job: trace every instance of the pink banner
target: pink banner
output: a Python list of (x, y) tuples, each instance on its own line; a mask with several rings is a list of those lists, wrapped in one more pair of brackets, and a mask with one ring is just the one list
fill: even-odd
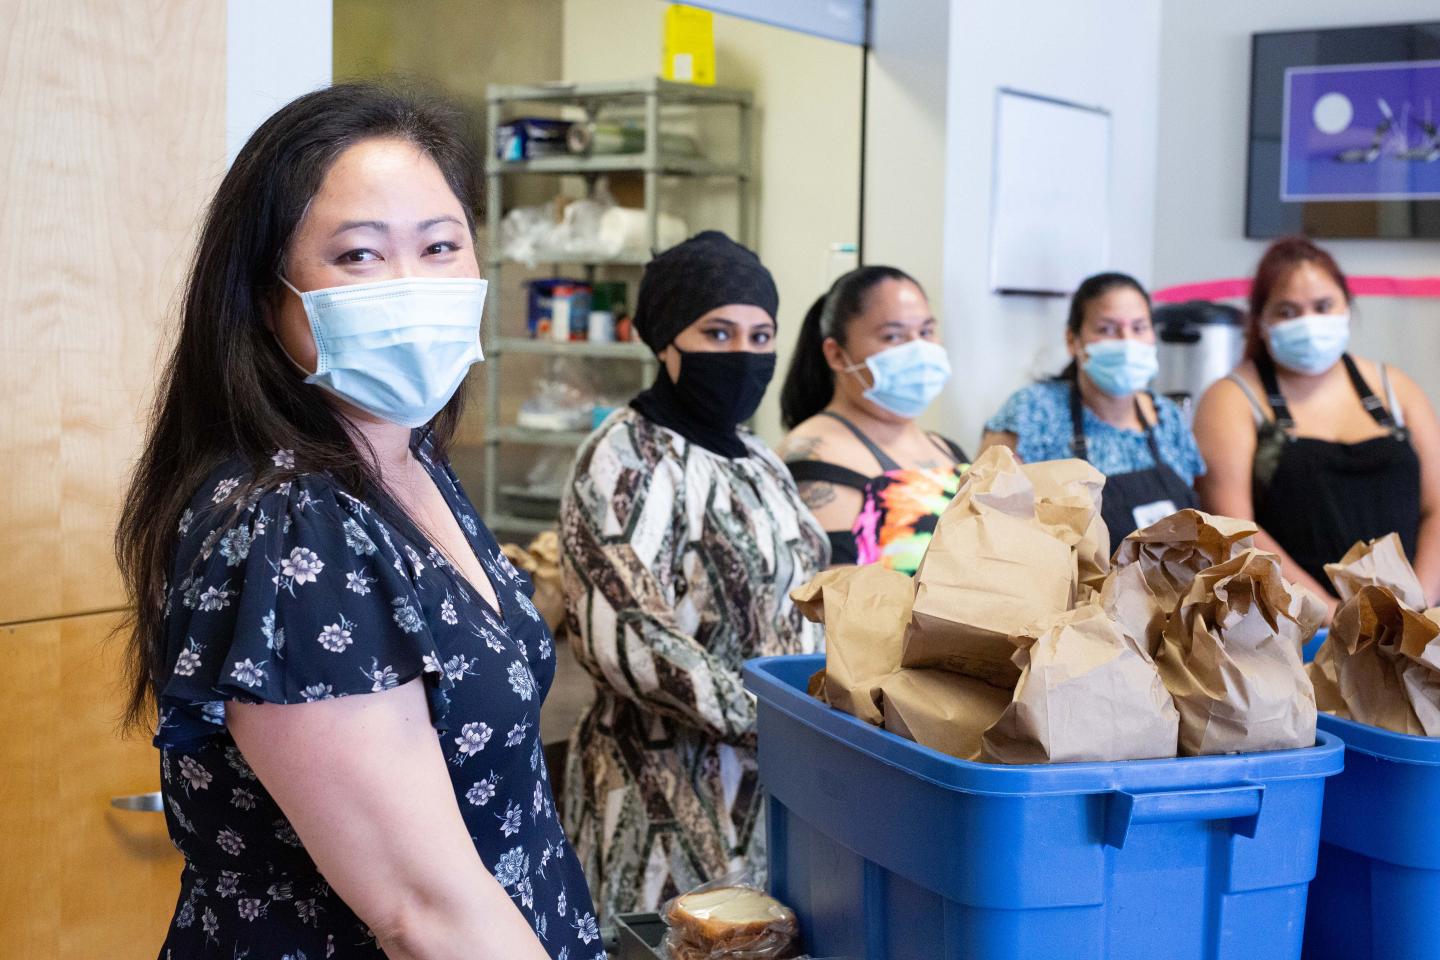
[[(1356, 296), (1440, 298), (1440, 277), (1353, 276), (1348, 278), (1352, 293)], [(1153, 299), (1158, 302), (1173, 303), (1196, 299), (1208, 300), (1241, 299), (1248, 298), (1251, 282), (1248, 278), (1240, 278), (1175, 285), (1152, 292)]]

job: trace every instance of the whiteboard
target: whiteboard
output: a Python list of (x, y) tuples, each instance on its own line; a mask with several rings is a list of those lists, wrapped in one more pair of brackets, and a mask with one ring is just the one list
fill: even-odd
[(1109, 216), (1110, 116), (1104, 109), (1002, 88), (997, 93), (995, 145), (992, 186), (991, 287), (994, 292), (1068, 295), (1084, 278), (1108, 268)]

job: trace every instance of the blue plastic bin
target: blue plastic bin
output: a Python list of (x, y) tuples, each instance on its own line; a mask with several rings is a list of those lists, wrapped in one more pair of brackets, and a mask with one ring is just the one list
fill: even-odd
[(959, 761), (866, 724), (807, 696), (806, 680), (824, 664), (819, 655), (753, 659), (745, 667), (746, 686), (758, 697), (759, 768), (768, 801), (770, 884), (773, 894), (797, 910), (810, 952), (885, 960), (1293, 960), (1300, 955), (1308, 883), (1314, 875), (1325, 779), (1342, 770), (1342, 745), (1327, 733), (1312, 748), (1258, 754), (1100, 764), (1001, 766)]
[(1346, 747), (1345, 772), (1327, 782), (1318, 869), (1311, 890), (1311, 908), (1305, 929), (1305, 960), (1434, 960), (1440, 956), (1440, 739), (1409, 736), (1321, 714), (1318, 723), (1324, 733), (1343, 739)]

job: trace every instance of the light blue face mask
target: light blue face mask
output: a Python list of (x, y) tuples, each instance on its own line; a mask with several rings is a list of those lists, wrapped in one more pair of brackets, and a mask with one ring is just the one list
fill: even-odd
[(1156, 345), (1135, 340), (1115, 338), (1100, 340), (1084, 344), (1085, 358), (1083, 365), (1084, 372), (1099, 389), (1113, 397), (1126, 397), (1146, 387), (1158, 373), (1158, 354)]
[(302, 300), (317, 350), (316, 368), (305, 380), (379, 418), (413, 429), (429, 422), (453, 396), (472, 364), (483, 360), (479, 335), (488, 281), (474, 278), (402, 278), (327, 288), (301, 293), (282, 276), (281, 281)]
[(1339, 360), (1348, 347), (1350, 332), (1349, 313), (1334, 314), (1309, 314), (1290, 320), (1274, 323), (1267, 328), (1266, 335), (1271, 356), (1279, 364), (1293, 371), (1308, 375), (1317, 375), (1328, 370)]
[(858, 375), (859, 370), (868, 368), (873, 382), (863, 394), (866, 399), (896, 416), (910, 419), (919, 416), (943, 389), (951, 374), (948, 356), (941, 346), (929, 340), (915, 339), (904, 344), (888, 348), (866, 358), (863, 364), (854, 364), (845, 370)]

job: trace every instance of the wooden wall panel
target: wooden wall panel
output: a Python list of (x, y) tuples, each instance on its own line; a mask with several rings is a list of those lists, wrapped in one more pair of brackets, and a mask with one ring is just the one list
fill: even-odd
[(144, 4), (96, 0), (0, 0), (0, 457), (0, 624), (116, 608), (123, 602), (109, 547), (122, 484), (135, 455), (161, 340), (167, 327), (202, 205), (224, 171), (225, 0), (153, 0)]
[(0, 932), (0, 957), (63, 960), (154, 960), (178, 896), (182, 858), (169, 842), (162, 814), (117, 811), (108, 804), (111, 797), (159, 790), (159, 756), (146, 737), (117, 740), (116, 720), (123, 697), (119, 659), (122, 644), (106, 642), (119, 616), (104, 613), (0, 628), (0, 786)]

